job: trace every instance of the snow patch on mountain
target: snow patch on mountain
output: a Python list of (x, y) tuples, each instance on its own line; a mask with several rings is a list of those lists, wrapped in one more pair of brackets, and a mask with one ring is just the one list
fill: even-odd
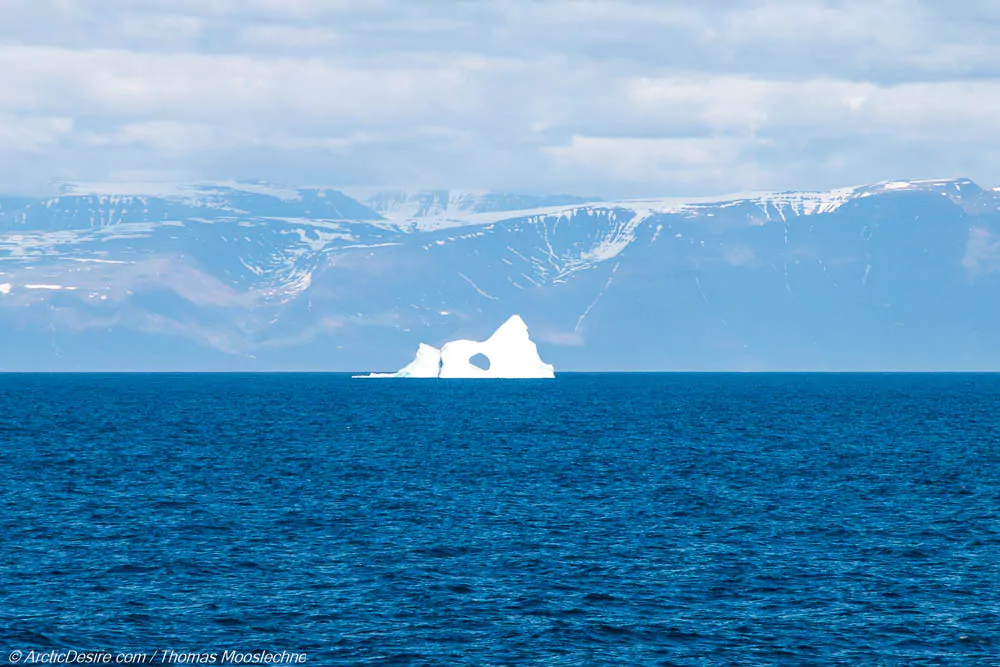
[[(483, 193), (440, 192), (410, 194), (404, 193), (379, 193), (366, 199), (364, 203), (376, 211), (399, 229), (406, 232), (433, 232), (462, 226), (479, 226), (526, 218), (552, 217), (566, 218), (579, 211), (624, 210), (634, 213), (638, 222), (656, 214), (695, 214), (707, 208), (727, 208), (748, 204), (772, 210), (774, 217), (812, 215), (831, 212), (858, 195), (860, 188), (852, 187), (820, 192), (770, 192), (740, 193), (707, 197), (638, 199), (594, 202), (564, 203), (555, 205), (518, 208), (492, 208), (485, 203)], [(536, 201), (540, 198), (524, 198), (526, 204)]]
[(410, 232), (429, 232), (463, 226), (488, 224), (540, 212), (556, 212), (573, 208), (600, 199), (562, 195), (536, 196), (476, 191), (446, 190), (416, 191), (399, 190), (383, 191), (367, 191), (354, 189), (346, 191), (391, 222), (399, 229)]
[(109, 181), (105, 182), (67, 182), (62, 184), (61, 191), (67, 195), (88, 196), (172, 198), (201, 202), (208, 196), (223, 196), (229, 191), (236, 191), (273, 197), (285, 201), (297, 201), (302, 198), (299, 190), (261, 182), (248, 182), (224, 181), (193, 184), (147, 181)]

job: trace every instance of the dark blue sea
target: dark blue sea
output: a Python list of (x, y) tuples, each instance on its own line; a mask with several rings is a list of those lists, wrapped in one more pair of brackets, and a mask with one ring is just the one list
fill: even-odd
[(339, 375), (205, 375), (0, 375), (0, 660), (33, 650), (135, 652), (176, 651), (172, 664), (193, 664), (191, 654), (255, 654), (305, 653), (311, 665), (1000, 665), (1000, 375), (728, 374), (566, 375), (547, 381), (362, 381)]

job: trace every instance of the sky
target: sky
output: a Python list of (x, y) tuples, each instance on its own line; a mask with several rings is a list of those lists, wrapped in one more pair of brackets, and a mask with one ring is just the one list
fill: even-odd
[(821, 189), (886, 180), (968, 176), (984, 186), (1000, 185), (1000, 4), (992, 0), (730, 1), (518, 0), (419, 3), (395, 0), (0, 0), (0, 192), (39, 193), (66, 181), (216, 181), (258, 179), (288, 185), (462, 189), (605, 196), (703, 195), (752, 190)]

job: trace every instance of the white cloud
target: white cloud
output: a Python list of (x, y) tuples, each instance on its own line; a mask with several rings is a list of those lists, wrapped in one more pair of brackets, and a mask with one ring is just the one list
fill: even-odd
[(967, 238), (965, 252), (961, 264), (967, 271), (970, 278), (974, 278), (979, 275), (991, 273), (1000, 268), (1000, 242), (990, 230), (979, 227), (972, 227)]
[(561, 169), (583, 169), (611, 183), (636, 183), (643, 182), (696, 184), (700, 181), (725, 177), (724, 168), (739, 161), (745, 142), (722, 137), (692, 138), (618, 138), (573, 136), (568, 145), (543, 149), (553, 157)]
[(56, 146), (72, 133), (74, 123), (71, 117), (0, 115), (0, 150), (12, 152), (11, 159), (19, 159), (18, 153), (39, 153)]
[(335, 46), (343, 44), (343, 38), (336, 30), (319, 27), (303, 27), (286, 25), (252, 24), (244, 28), (241, 32), (240, 37), (248, 47), (255, 47), (259, 49), (311, 49)]
[(669, 131), (679, 127), (697, 127), (707, 132), (772, 132), (808, 131), (815, 136), (839, 137), (880, 134), (905, 140), (975, 138), (988, 128), (990, 120), (1000, 114), (1000, 79), (922, 82), (883, 84), (861, 81), (822, 79), (784, 81), (741, 76), (687, 77), (635, 80), (630, 87), (630, 100), (637, 116), (657, 120), (659, 128)]
[(901, 177), (965, 174), (989, 184), (1000, 181), (1000, 128), (1000, 9), (977, 1), (957, 13), (937, 3), (896, 0), (793, 1), (713, 0), (687, 5), (640, 0), (569, 0), (415, 4), (398, 1), (245, 0), (7, 0), (0, 8), (0, 158), (0, 178), (19, 186), (58, 178), (103, 179), (116, 172), (184, 172), (206, 179), (259, 178), (292, 182), (540, 190), (634, 195), (756, 188), (816, 187)]
[(93, 50), (81, 52), (61, 48), (8, 46), (0, 48), (0, 107), (16, 111), (57, 111), (112, 119), (157, 118), (161, 120), (271, 123), (290, 125), (303, 122), (326, 125), (339, 123), (364, 124), (429, 122), (448, 117), (474, 116), (494, 64), (464, 59), (425, 63), (400, 63), (395, 67), (350, 67), (312, 59), (291, 58), (259, 59), (241, 55), (135, 53), (128, 51)]

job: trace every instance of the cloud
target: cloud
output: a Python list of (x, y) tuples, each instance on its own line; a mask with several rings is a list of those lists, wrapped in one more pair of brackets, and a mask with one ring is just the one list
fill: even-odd
[(722, 256), (725, 263), (731, 266), (743, 266), (752, 262), (755, 258), (755, 253), (751, 247), (743, 245), (737, 245), (733, 246), (728, 246), (722, 249)]
[(616, 195), (688, 194), (766, 188), (815, 188), (913, 176), (968, 175), (988, 185), (1000, 181), (1000, 11), (993, 2), (971, 2), (958, 13), (930, 0), (800, 1), (707, 0), (696, 5), (636, 0), (518, 0), (451, 3), (358, 2), (351, 0), (7, 0), (0, 9), (0, 175), (8, 190), (63, 179), (100, 180), (122, 172), (183, 173), (205, 180), (259, 178), (290, 183), (582, 192)]
[(635, 137), (614, 138), (574, 136), (567, 145), (543, 149), (553, 157), (559, 169), (585, 170), (595, 182), (603, 181), (611, 184), (651, 182), (681, 184), (696, 188), (706, 181), (724, 180), (733, 176), (729, 170), (719, 169), (723, 165), (735, 165), (740, 163), (740, 155), (747, 149), (747, 141), (722, 137), (645, 138)]
[(873, 135), (892, 136), (906, 140), (939, 138), (943, 129), (949, 132), (948, 139), (954, 140), (957, 134), (969, 139), (979, 137), (986, 124), (1000, 112), (1000, 80), (944, 81), (889, 84), (833, 79), (790, 81), (728, 76), (724, 77), (649, 79), (635, 80), (630, 87), (630, 98), (638, 116), (653, 120), (662, 131), (688, 128), (705, 133), (733, 132), (760, 133), (808, 132), (812, 136), (854, 136)]
[(1000, 266), (1000, 241), (987, 229), (979, 227), (974, 227), (970, 229), (966, 244), (966, 248), (961, 264), (965, 268), (970, 279), (996, 271)]
[(582, 347), (585, 343), (585, 337), (579, 332), (566, 332), (551, 330), (539, 330), (533, 335), (538, 342), (548, 343), (559, 346)]
[(71, 117), (59, 116), (36, 116), (12, 114), (0, 114), (0, 149), (10, 154), (32, 153), (39, 154), (58, 145), (61, 141), (70, 136), (73, 130), (74, 122)]

